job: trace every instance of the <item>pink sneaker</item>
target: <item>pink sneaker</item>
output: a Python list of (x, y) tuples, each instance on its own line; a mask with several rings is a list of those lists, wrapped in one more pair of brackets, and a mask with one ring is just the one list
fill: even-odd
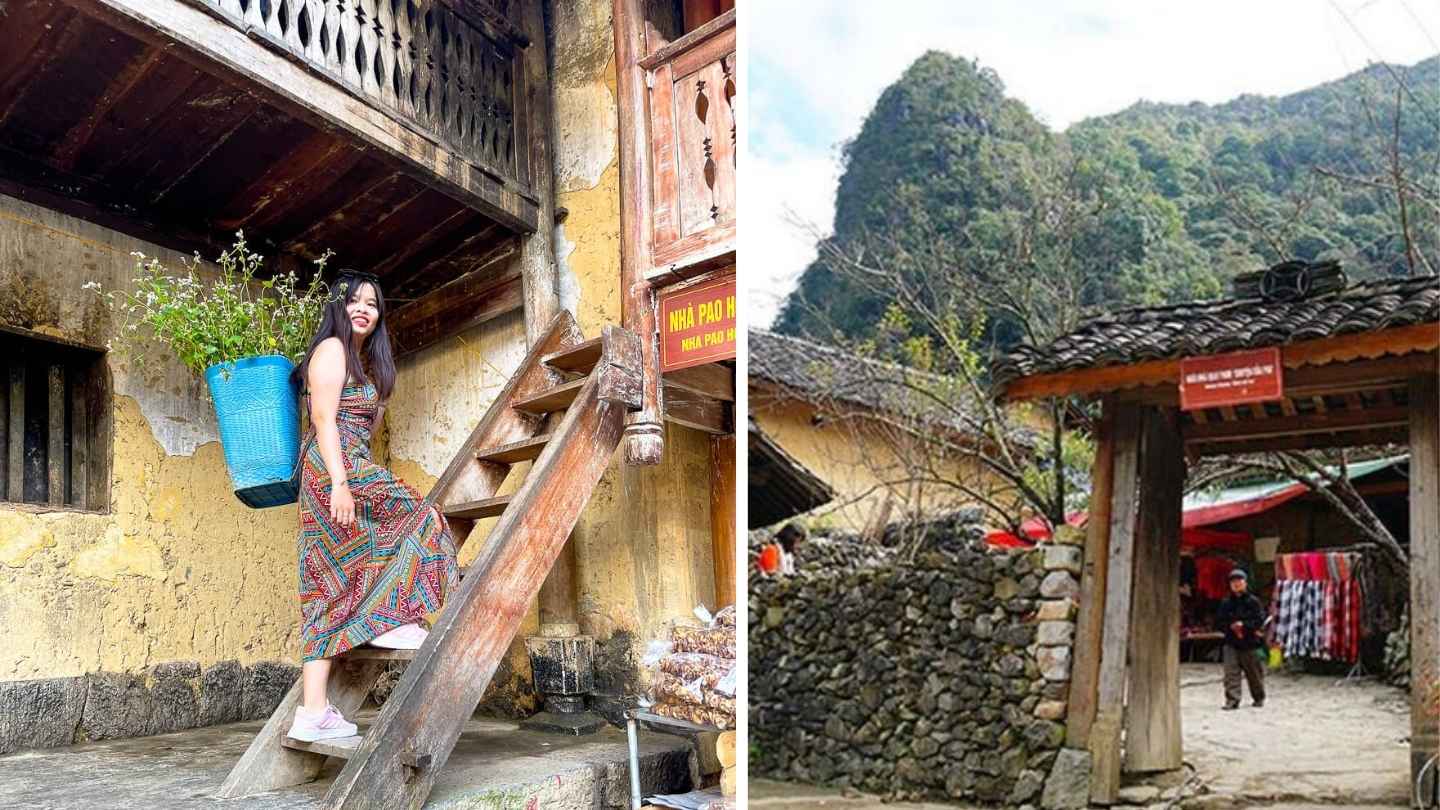
[(307, 711), (303, 705), (297, 707), (292, 725), (287, 736), (296, 740), (306, 742), (355, 736), (358, 730), (356, 725), (345, 720), (341, 713), (331, 705), (327, 704), (325, 711), (315, 714)]
[(416, 624), (408, 624), (396, 628), (372, 639), (369, 644), (376, 647), (405, 650), (416, 650), (421, 647), (428, 636), (428, 632)]

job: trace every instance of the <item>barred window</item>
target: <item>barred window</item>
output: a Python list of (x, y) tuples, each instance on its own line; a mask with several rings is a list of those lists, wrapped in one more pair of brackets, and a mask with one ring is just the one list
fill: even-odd
[(0, 324), (0, 502), (102, 511), (109, 507), (109, 440), (110, 406), (109, 378), (103, 350), (43, 334)]

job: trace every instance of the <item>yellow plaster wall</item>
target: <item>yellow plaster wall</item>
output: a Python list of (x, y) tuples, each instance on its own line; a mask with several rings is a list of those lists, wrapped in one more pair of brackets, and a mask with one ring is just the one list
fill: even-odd
[[(887, 498), (893, 498), (888, 520), (898, 520), (914, 509), (923, 515), (932, 515), (966, 505), (967, 499), (953, 488), (942, 485), (905, 485), (897, 488), (886, 485), (904, 476), (904, 470), (889, 444), (854, 421), (838, 422), (831, 420), (815, 424), (816, 409), (806, 402), (778, 394), (767, 386), (750, 385), (750, 414), (771, 439), (835, 490), (836, 499), (816, 510), (810, 520), (815, 525), (857, 532), (868, 528), (884, 508)], [(943, 467), (956, 480), (973, 480), (981, 474), (976, 462), (958, 458)]]
[[(579, 619), (582, 631), (602, 642), (624, 639), (638, 653), (646, 639), (662, 634), (669, 622), (688, 615), (697, 603), (715, 607), (709, 511), (709, 436), (668, 424), (664, 464), (638, 469), (613, 460), (574, 530)], [(568, 212), (555, 231), (562, 304), (573, 313), (587, 338), (598, 335), (603, 324), (620, 322), (619, 180), (613, 44), (607, 0), (554, 3), (551, 14), (557, 205)], [(396, 474), (425, 491), (432, 485), (525, 353), (523, 318), (517, 313), (482, 325), (401, 361), (396, 390), (385, 418), (389, 463)], [(533, 604), (493, 688), (506, 693), (520, 709), (534, 707), (523, 682), (531, 676), (523, 638), (538, 631), (538, 610)], [(463, 565), (476, 554), (494, 521), (481, 522), (460, 557)], [(518, 464), (501, 490), (513, 492), (529, 468)]]
[[(0, 680), (60, 677), (106, 670), (135, 671), (166, 661), (298, 661), (299, 612), (295, 568), (296, 507), (250, 511), (232, 497), (210, 407), (200, 385), (174, 362), (155, 362), (142, 374), (114, 355), (112, 513), (90, 514), (0, 505), (0, 624), (11, 634), (0, 656)], [(638, 469), (613, 462), (575, 531), (581, 629), (603, 641), (629, 634), (634, 650), (699, 603), (715, 605), (709, 517), (709, 437), (668, 425), (665, 463)], [(615, 76), (607, 1), (557, 4), (555, 122), (569, 151), (556, 149), (558, 204), (570, 212), (557, 231), (563, 300), (589, 337), (619, 318), (619, 191), (614, 112)], [(399, 477), (426, 492), (524, 354), (523, 320), (518, 313), (492, 321), (405, 360), (376, 450)], [(80, 285), (93, 280), (111, 289), (128, 282), (137, 250), (178, 266), (181, 256), (99, 226), (0, 196), (0, 289), (42, 293), (45, 331), (99, 345), (110, 339), (108, 320)], [(528, 661), (518, 640), (500, 678), (529, 679)], [(533, 608), (520, 637), (538, 629)], [(461, 555), (468, 562), (482, 544), (474, 542)]]
[[(204, 667), (232, 658), (243, 664), (272, 660), (298, 663), (299, 610), (294, 557), (297, 523), (295, 506), (251, 511), (233, 497), (210, 410), (199, 384), (174, 362), (159, 358), (142, 375), (113, 353), (108, 362), (114, 383), (111, 506), (108, 515), (0, 504), (0, 626), (6, 629), (7, 643), (0, 648), (0, 681), (63, 677), (101, 671), (137, 672), (159, 663), (190, 660)], [(0, 196), (0, 309), (15, 318), (18, 290), (30, 299), (26, 327), (99, 345), (110, 338), (109, 320), (81, 284), (95, 280), (112, 289), (127, 282), (133, 271), (135, 249), (177, 263), (180, 256), (95, 225)]]

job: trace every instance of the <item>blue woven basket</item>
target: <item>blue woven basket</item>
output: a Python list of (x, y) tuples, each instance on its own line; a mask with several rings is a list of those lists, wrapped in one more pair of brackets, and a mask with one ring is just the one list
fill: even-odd
[(236, 497), (252, 509), (294, 504), (298, 496), (299, 411), (297, 390), (289, 381), (294, 365), (289, 359), (274, 354), (213, 365), (205, 371), (205, 378), (214, 402), (224, 454)]

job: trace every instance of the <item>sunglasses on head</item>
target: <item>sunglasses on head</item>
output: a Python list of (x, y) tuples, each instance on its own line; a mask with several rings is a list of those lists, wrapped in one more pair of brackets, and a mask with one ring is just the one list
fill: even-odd
[(379, 287), (379, 278), (372, 273), (346, 270), (342, 272), (337, 280), (334, 288), (337, 293), (348, 294), (352, 283), (357, 287), (361, 284), (368, 283), (373, 284), (378, 291)]

